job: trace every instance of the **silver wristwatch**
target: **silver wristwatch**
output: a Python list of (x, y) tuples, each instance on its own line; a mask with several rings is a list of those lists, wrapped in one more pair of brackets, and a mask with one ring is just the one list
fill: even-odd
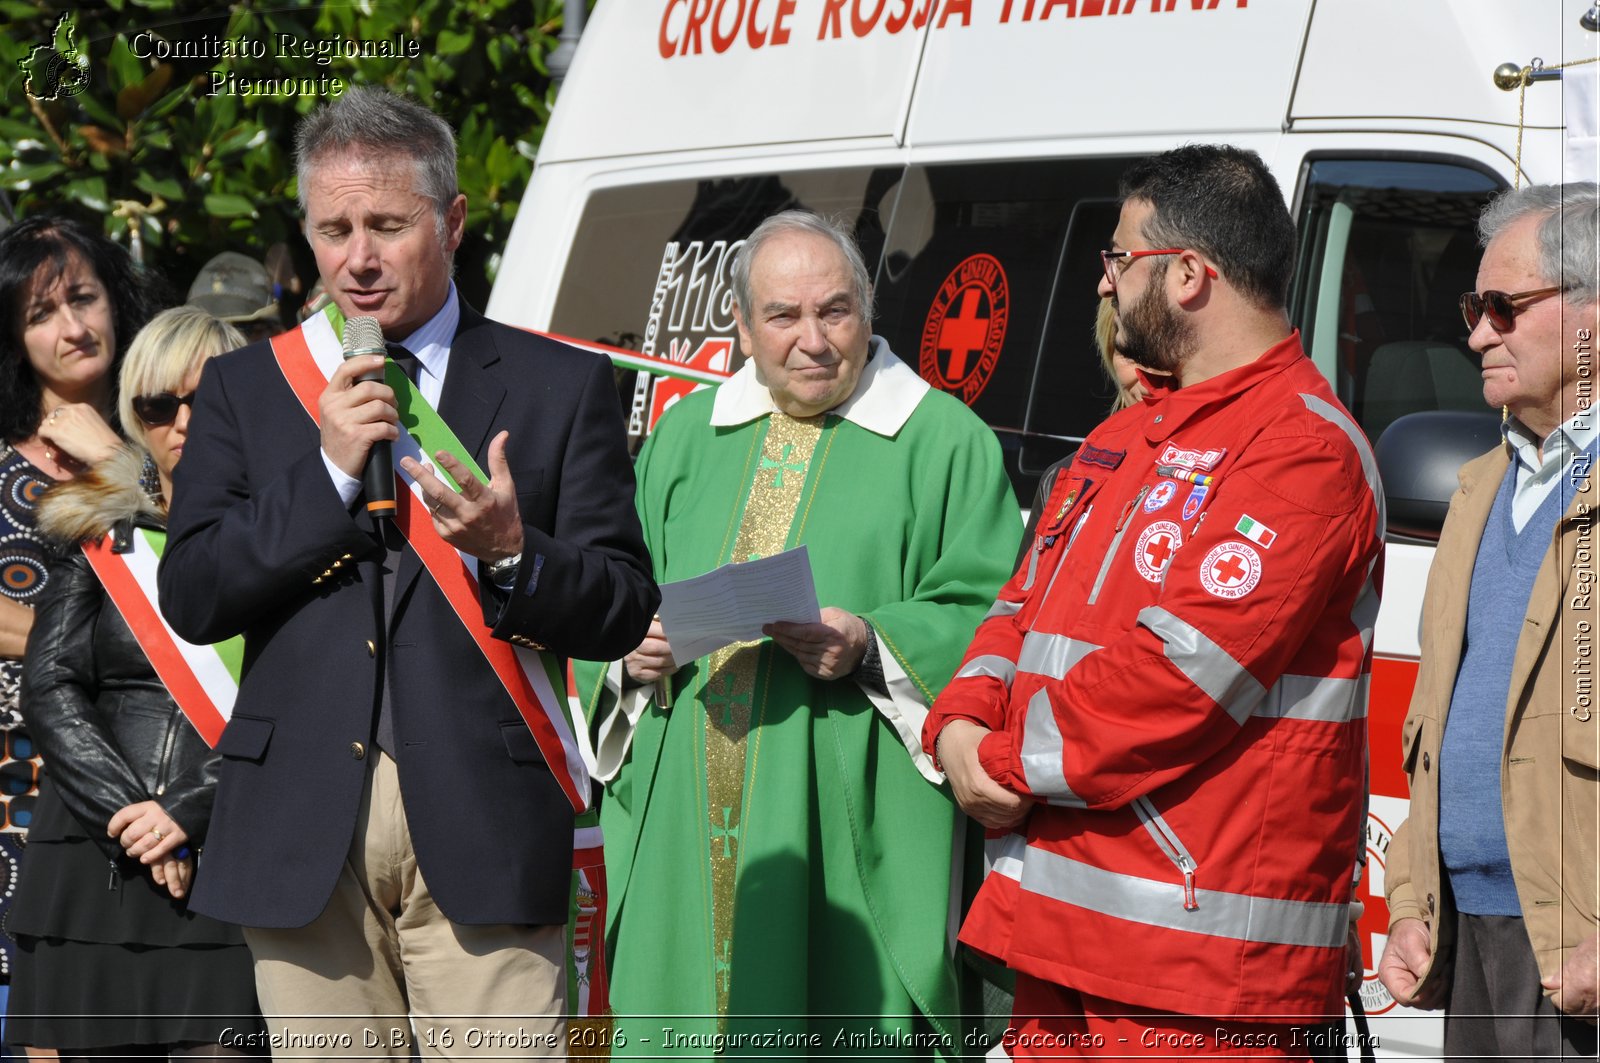
[(488, 567), (488, 573), (492, 582), (497, 586), (508, 587), (514, 582), (516, 573), (522, 557), (521, 552), (490, 563)]

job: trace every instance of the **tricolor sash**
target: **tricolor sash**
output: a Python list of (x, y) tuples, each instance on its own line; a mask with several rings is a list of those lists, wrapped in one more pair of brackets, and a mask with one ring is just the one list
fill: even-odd
[[(400, 435), (393, 445), (398, 485), (396, 527), (415, 551), (522, 715), (542, 754), (576, 812), (584, 812), (590, 800), (589, 764), (593, 763), (586, 727), (575, 726), (564, 697), (565, 684), (551, 656), (494, 638), (482, 619), (476, 558), (459, 551), (444, 540), (434, 526), (420, 487), (401, 467), (402, 456), (432, 465), (431, 455), (442, 450), (450, 453), (486, 485), (489, 479), (406, 374), (390, 360), (385, 369), (385, 382), (395, 390), (399, 407)], [(270, 341), (280, 369), (309, 416), (320, 428), (318, 398), (343, 359), (342, 338), (343, 316), (332, 306)], [(442, 468), (435, 468), (436, 475), (454, 489), (460, 489)]]
[(134, 527), (127, 550), (118, 553), (114, 548), (115, 531), (100, 540), (83, 544), (83, 552), (101, 584), (179, 708), (208, 745), (214, 748), (231, 715), (238, 691), (243, 654), (243, 638), (237, 636), (212, 645), (196, 645), (183, 640), (170, 628), (157, 606), (157, 568), (167, 539), (163, 531)]
[(597, 809), (580, 815), (575, 826), (572, 881), (568, 926), (568, 1009), (574, 1019), (570, 1025), (568, 1055), (572, 1058), (608, 1058), (610, 1041), (609, 999), (604, 930), (607, 917), (607, 894), (603, 847)]

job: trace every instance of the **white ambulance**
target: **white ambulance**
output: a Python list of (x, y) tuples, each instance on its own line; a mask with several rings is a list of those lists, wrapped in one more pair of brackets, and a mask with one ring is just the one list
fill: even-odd
[[(1311, 355), (1378, 447), (1389, 494), (1390, 543), (1370, 702), (1372, 804), (1368, 827), (1365, 1003), (1380, 1057), (1436, 1057), (1442, 1037), (1439, 1016), (1396, 1007), (1371, 970), (1384, 944), (1383, 873), (1390, 833), (1407, 812), (1398, 735), (1417, 670), (1421, 593), (1456, 466), (1497, 439), (1456, 302), (1476, 279), (1475, 217), (1488, 196), (1511, 185), (1518, 157), (1527, 181), (1560, 181), (1582, 102), (1566, 102), (1600, 47), (1590, 0), (601, 0), (595, 8), (541, 147), (487, 311), (492, 318), (608, 347), (621, 367), (666, 363), (659, 374), (628, 372), (619, 383), (637, 435), (686, 390), (738, 366), (728, 266), (741, 237), (770, 212), (797, 205), (851, 220), (875, 275), (877, 332), (930, 382), (963, 398), (996, 431), (1021, 504), (1030, 502), (1039, 472), (1073, 448), (1104, 414), (1111, 398), (1090, 339), (1100, 258), (1116, 222), (1118, 177), (1131, 160), (1189, 141), (1227, 141), (1259, 151), (1281, 181), (1301, 236), (1290, 310)], [(1503, 64), (1568, 68), (1516, 92), (1497, 88), (1492, 74)]]

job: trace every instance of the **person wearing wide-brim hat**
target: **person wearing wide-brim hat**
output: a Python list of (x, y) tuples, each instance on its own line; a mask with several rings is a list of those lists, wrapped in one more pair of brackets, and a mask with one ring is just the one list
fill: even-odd
[(190, 288), (186, 302), (238, 328), (248, 342), (272, 336), (284, 329), (279, 303), (269, 274), (261, 263), (243, 254), (229, 251), (218, 254), (204, 265)]

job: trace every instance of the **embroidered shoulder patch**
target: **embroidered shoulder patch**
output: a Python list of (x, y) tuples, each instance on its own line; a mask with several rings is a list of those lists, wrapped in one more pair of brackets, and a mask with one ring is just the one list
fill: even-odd
[(1126, 451), (1105, 449), (1085, 444), (1078, 451), (1074, 461), (1115, 470), (1119, 467), (1126, 455)]
[(1199, 575), (1203, 588), (1214, 596), (1230, 600), (1239, 599), (1253, 591), (1258, 584), (1262, 573), (1261, 557), (1249, 543), (1234, 540), (1221, 543), (1208, 552), (1200, 567)]
[(1204, 450), (1186, 449), (1170, 441), (1157, 459), (1157, 464), (1179, 466), (1200, 472), (1209, 471), (1222, 461), (1227, 452), (1225, 448)]
[(1154, 521), (1145, 529), (1135, 544), (1133, 559), (1136, 568), (1142, 578), (1152, 583), (1160, 583), (1171, 559), (1182, 543), (1182, 530), (1176, 523), (1169, 521)]
[(1142, 508), (1147, 513), (1154, 513), (1166, 506), (1176, 494), (1177, 486), (1173, 480), (1163, 480), (1154, 487), (1146, 498)]
[(1262, 523), (1247, 515), (1242, 515), (1236, 525), (1235, 530), (1254, 543), (1264, 548), (1270, 548), (1277, 536), (1276, 532)]

